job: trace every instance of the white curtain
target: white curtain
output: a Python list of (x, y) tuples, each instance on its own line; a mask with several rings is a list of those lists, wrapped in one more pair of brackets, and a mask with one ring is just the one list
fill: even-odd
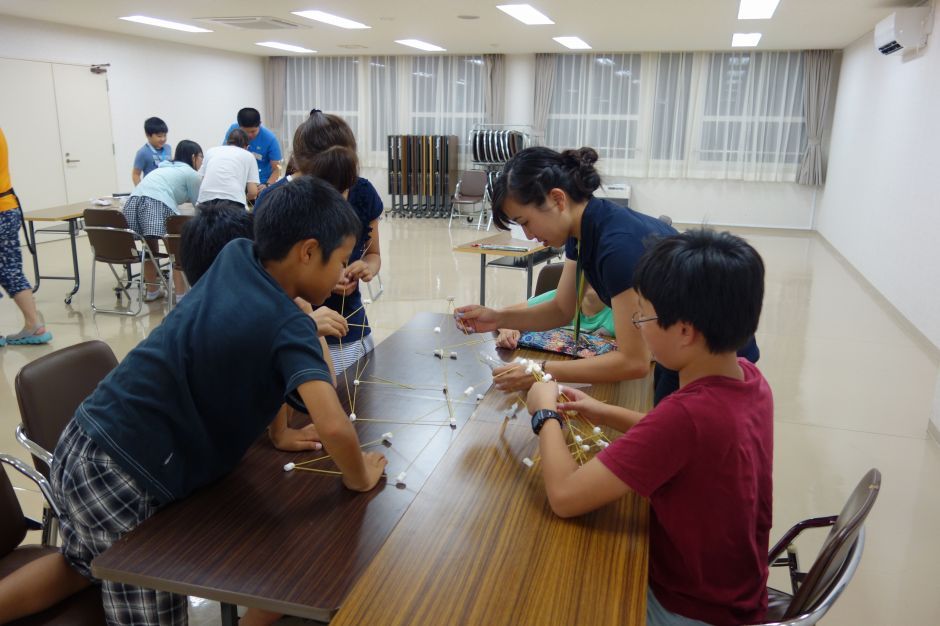
[(344, 118), (354, 131), (358, 129), (360, 116), (359, 101), (358, 68), (361, 62), (357, 57), (319, 57), (309, 58), (289, 57), (287, 63), (287, 71), (283, 123), (283, 135), (285, 139), (286, 152), (290, 152), (295, 128), (309, 116), (310, 110), (317, 109), (339, 115)]
[(801, 52), (737, 52), (729, 53), (679, 53), (559, 55), (545, 143), (559, 149), (584, 145), (595, 147), (602, 158), (601, 166), (605, 175), (729, 179), (761, 181), (794, 181), (806, 138), (806, 126), (803, 111), (804, 70)]
[(545, 133), (554, 92), (557, 60), (555, 54), (537, 53), (535, 57), (535, 77), (534, 88), (533, 121), (534, 131), (540, 144), (544, 143)]
[(264, 70), (265, 110), (263, 118), (263, 124), (275, 133), (281, 146), (285, 146), (284, 127), (283, 123), (285, 103), (287, 57), (269, 57), (265, 59)]
[(499, 54), (484, 54), (485, 72), (483, 87), (484, 108), (486, 124), (504, 124), (505, 96), (505, 55)]
[(288, 58), (284, 109), (283, 134), (289, 147), (295, 129), (315, 108), (342, 116), (356, 132), (361, 166), (370, 167), (386, 167), (387, 136), (391, 134), (434, 134), (457, 135), (462, 149), (466, 155), (469, 131), (484, 120), (484, 85), (487, 74), (483, 56), (397, 56)]

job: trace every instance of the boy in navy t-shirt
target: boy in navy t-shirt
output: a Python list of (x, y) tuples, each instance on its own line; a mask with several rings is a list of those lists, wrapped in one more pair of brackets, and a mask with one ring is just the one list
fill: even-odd
[[(250, 445), (262, 434), (283, 402), (310, 414), (322, 442), (340, 468), (345, 487), (365, 492), (379, 483), (386, 461), (382, 454), (361, 451), (358, 438), (338, 400), (313, 320), (294, 303), (294, 298), (322, 303), (338, 280), (362, 225), (339, 193), (318, 179), (305, 177), (273, 191), (255, 225), (255, 242), (240, 238), (229, 243), (179, 306), (141, 344), (136, 347), (81, 405), (56, 446), (50, 479), (61, 510), (62, 552), (71, 566), (90, 579), (90, 560), (159, 509), (232, 471)], [(104, 603), (110, 622), (140, 624), (185, 624), (186, 597), (102, 580)]]
[(162, 119), (156, 117), (152, 117), (145, 120), (144, 126), (147, 142), (136, 152), (132, 172), (132, 178), (134, 186), (138, 185), (144, 176), (158, 167), (161, 162), (171, 160), (171, 147), (167, 142), (168, 127)]
[[(527, 396), (533, 427), (539, 439), (547, 497), (554, 512), (564, 518), (584, 514), (634, 491), (650, 501), (650, 560), (647, 618), (648, 626), (695, 624), (731, 625), (762, 622), (766, 611), (769, 537), (772, 515), (773, 400), (769, 386), (757, 367), (735, 353), (756, 331), (763, 300), (764, 266), (757, 252), (744, 241), (728, 233), (699, 230), (664, 238), (651, 246), (637, 264), (633, 279), (639, 297), (632, 320), (657, 362), (679, 373), (679, 388), (646, 415), (597, 401), (579, 390), (558, 387), (555, 382), (535, 383)], [(573, 460), (563, 433), (560, 412), (575, 411), (590, 421), (625, 433), (581, 467)], [(556, 402), (561, 391), (565, 402)]]

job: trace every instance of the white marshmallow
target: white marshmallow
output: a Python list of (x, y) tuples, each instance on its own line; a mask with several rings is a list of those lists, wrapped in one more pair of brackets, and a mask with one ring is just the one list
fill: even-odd
[(405, 483), (406, 476), (406, 472), (402, 471), (404, 472), (399, 473), (396, 478), (396, 485), (404, 485)]
[(597, 442), (599, 447), (603, 448), (601, 449), (606, 449), (609, 445), (610, 444), (606, 441), (601, 440)]
[(386, 441), (390, 441), (394, 436), (392, 432), (387, 432), (382, 434), (381, 438)]
[(521, 461), (528, 467), (533, 467), (534, 463), (534, 462), (531, 458), (527, 457), (526, 457)]
[(469, 386), (463, 391), (464, 395), (468, 396), (473, 393), (474, 389), (474, 387), (473, 386)]
[(527, 365), (525, 369), (525, 373), (528, 374), (532, 374), (534, 370), (533, 366), (531, 365)]
[(476, 396), (476, 397), (477, 402), (481, 402), (484, 397), (483, 394), (479, 394), (479, 392)]
[(599, 426), (594, 426), (593, 431), (595, 434), (599, 434), (603, 431), (602, 430)]
[(514, 413), (518, 410), (519, 406), (519, 404), (518, 402), (514, 402), (511, 406), (510, 408), (510, 412)]
[(583, 441), (582, 437), (579, 435), (575, 435), (574, 437), (574, 441), (579, 444)]
[(553, 376), (549, 373), (545, 372), (543, 376), (543, 380), (544, 382), (548, 382), (553, 380)]
[(457, 422), (455, 418), (451, 418), (449, 421), (450, 426), (453, 428), (455, 428), (457, 424)]
[(292, 471), (295, 467), (295, 463), (291, 462), (284, 465), (283, 470), (286, 472)]
[(450, 352), (450, 357), (451, 359), (456, 360), (458, 357), (457, 352), (452, 352), (454, 351)]
[(372, 304), (372, 300), (370, 299), (364, 299), (361, 301), (365, 304)]
[(349, 420), (352, 421), (356, 421), (357, 418), (355, 413), (350, 413), (349, 416)]
[(583, 444), (581, 447), (582, 450), (586, 452), (590, 450), (590, 446), (587, 444)]
[(360, 380), (358, 379), (354, 379), (353, 384), (355, 386), (359, 386), (360, 384)]
[(433, 329), (435, 333), (441, 333), (441, 327), (437, 326), (439, 327), (434, 327), (434, 329)]

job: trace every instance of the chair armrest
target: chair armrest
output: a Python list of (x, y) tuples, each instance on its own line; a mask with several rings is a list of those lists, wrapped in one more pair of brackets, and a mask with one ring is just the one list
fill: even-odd
[(38, 458), (48, 466), (51, 466), (53, 457), (52, 453), (46, 450), (38, 444), (32, 441), (26, 434), (25, 429), (22, 423), (17, 425), (15, 434), (16, 438), (25, 449), (32, 455)]
[(52, 492), (51, 486), (48, 480), (38, 472), (21, 460), (17, 458), (7, 454), (0, 453), (0, 463), (5, 463), (11, 466), (16, 470), (37, 484), (42, 494), (47, 501), (53, 513), (56, 517), (60, 517), (60, 510)]
[(827, 516), (829, 517), (813, 518), (804, 520), (791, 527), (783, 537), (774, 545), (769, 554), (769, 564), (773, 565), (775, 561), (800, 534), (805, 530), (811, 528), (819, 528), (832, 526), (839, 516)]

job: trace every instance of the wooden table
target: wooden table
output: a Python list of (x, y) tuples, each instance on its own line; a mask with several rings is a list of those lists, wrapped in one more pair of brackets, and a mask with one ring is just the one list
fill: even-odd
[[(496, 235), (477, 240), (455, 247), (454, 252), (471, 253), (480, 255), (480, 304), (485, 306), (485, 293), (486, 269), (487, 265), (506, 268), (515, 268), (514, 261), (524, 258), (526, 262), (525, 268), (527, 272), (527, 298), (532, 296), (533, 269), (537, 253), (550, 249), (540, 243), (529, 240), (521, 240), (512, 238), (509, 232), (503, 232)], [(499, 254), (501, 258), (488, 263), (486, 257), (491, 254)]]
[[(513, 399), (493, 389), (478, 406), (474, 394), (488, 391), (492, 375), (478, 353), (497, 354), (490, 337), (458, 333), (450, 315), (423, 313), (381, 343), (361, 370), (340, 377), (338, 393), (345, 407), (354, 405), (361, 442), (373, 441), (386, 431), (395, 432), (391, 447), (386, 447), (389, 481), (366, 495), (345, 491), (337, 476), (281, 471), (284, 463), (318, 455), (279, 452), (259, 439), (232, 474), (159, 512), (94, 560), (92, 573), (101, 578), (323, 620), (337, 616), (338, 623), (506, 623), (504, 617), (520, 623), (627, 623), (645, 612), (647, 507), (635, 496), (575, 522), (558, 519), (548, 509), (539, 473), (520, 462), (538, 446), (523, 413), (504, 427), (503, 413)], [(597, 388), (603, 398), (649, 402), (649, 382)], [(457, 352), (457, 360), (435, 358), (434, 349)], [(225, 623), (235, 624), (234, 606), (222, 609)], [(395, 487), (393, 477), (406, 470), (406, 486)], [(457, 426), (448, 425), (452, 408)], [(371, 422), (375, 418), (408, 423)], [(447, 384), (450, 408), (442, 385)]]
[[(73, 287), (64, 300), (66, 304), (70, 304), (74, 294), (79, 290), (80, 282), (76, 243), (76, 237), (81, 228), (79, 222), (82, 218), (85, 209), (92, 205), (88, 202), (80, 202), (73, 204), (26, 212), (23, 217), (28, 226), (27, 245), (33, 257), (35, 279), (34, 292), (38, 291), (42, 279), (53, 280), (73, 280)], [(73, 276), (44, 276), (40, 274), (36, 236), (38, 232), (68, 233), (70, 240), (73, 269)], [(67, 230), (54, 227), (35, 229), (35, 222), (67, 222)]]

